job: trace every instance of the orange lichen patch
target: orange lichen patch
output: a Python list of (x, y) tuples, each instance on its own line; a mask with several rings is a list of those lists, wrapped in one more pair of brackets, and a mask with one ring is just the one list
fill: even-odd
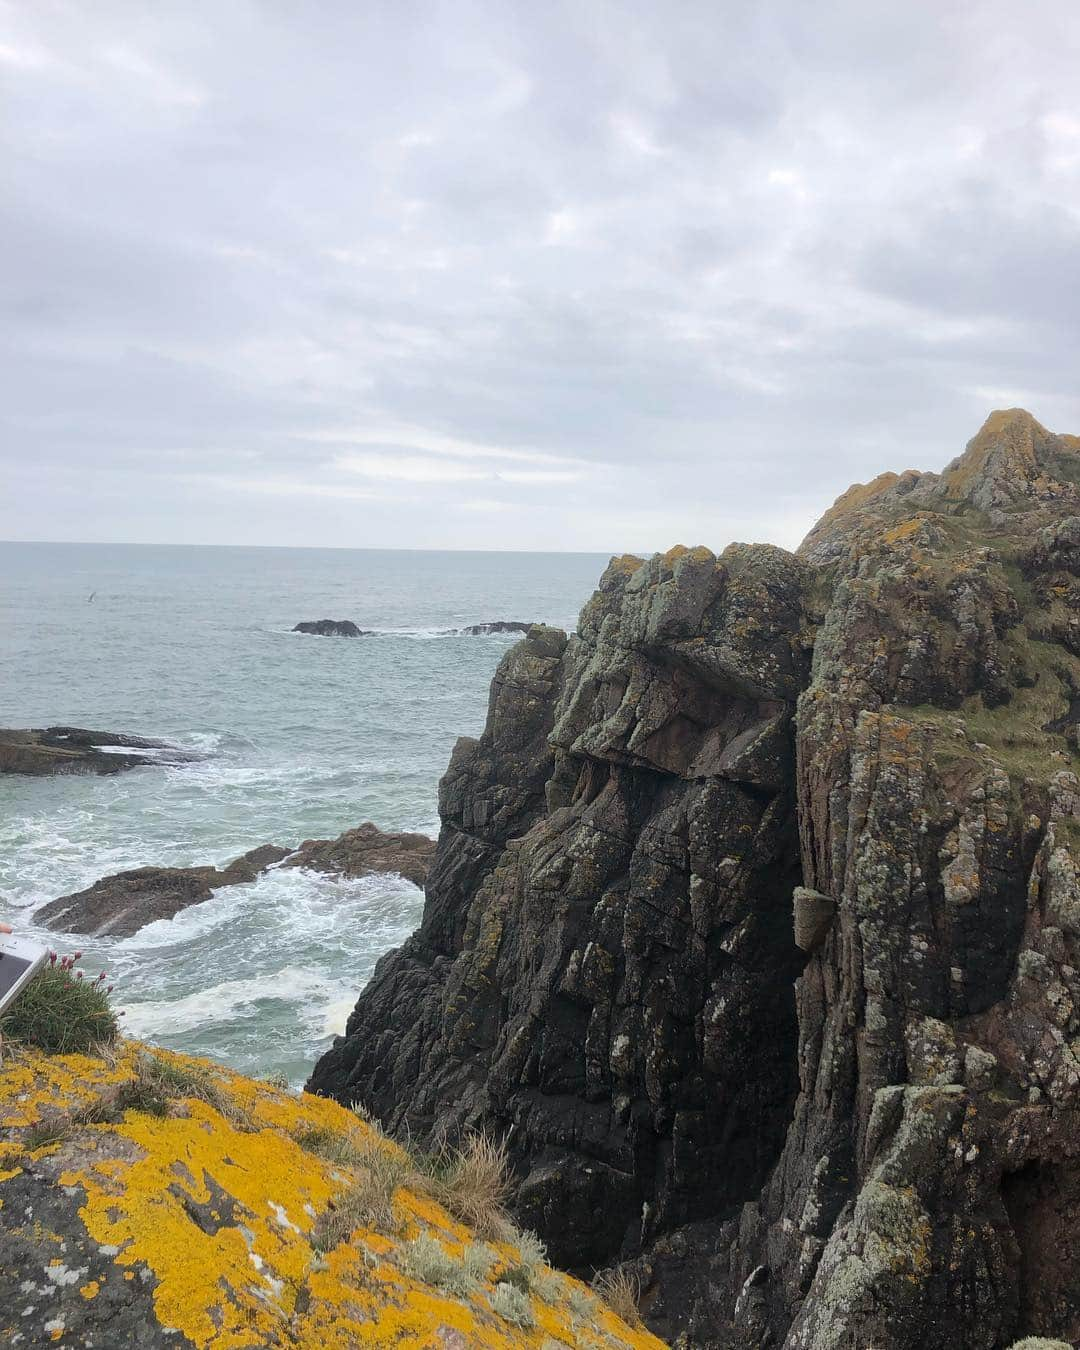
[(900, 479), (901, 475), (891, 472), (884, 472), (865, 484), (858, 483), (854, 484), (838, 497), (832, 506), (824, 513), (816, 528), (832, 523), (838, 518), (862, 507), (895, 485)]
[(888, 544), (894, 544), (909, 538), (917, 533), (926, 518), (924, 515), (918, 515), (895, 526), (883, 533), (882, 540)]
[[(132, 1076), (136, 1047), (134, 1043), (126, 1043), (114, 1058), (109, 1060), (83, 1055), (54, 1056), (47, 1059), (21, 1055), (17, 1062), (5, 1065), (0, 1075), (0, 1128), (7, 1129), (35, 1124), (53, 1115), (66, 1113), (99, 1099), (110, 1087), (117, 1087)], [(40, 1073), (41, 1065), (46, 1062), (50, 1068), (47, 1076)]]
[[(59, 1147), (60, 1185), (78, 1189), (81, 1219), (92, 1239), (114, 1255), (125, 1281), (142, 1271), (160, 1324), (177, 1329), (201, 1350), (239, 1350), (256, 1345), (287, 1350), (352, 1350), (357, 1345), (443, 1348), (451, 1332), (475, 1347), (541, 1346), (546, 1338), (574, 1346), (657, 1350), (662, 1344), (647, 1332), (627, 1326), (597, 1300), (589, 1327), (575, 1324), (566, 1300), (548, 1303), (531, 1293), (525, 1314), (511, 1321), (495, 1282), (524, 1259), (514, 1242), (491, 1244), (490, 1270), (474, 1262), (474, 1273), (456, 1282), (435, 1270), (426, 1284), (408, 1257), (409, 1244), (435, 1242), (451, 1272), (466, 1272), (469, 1255), (475, 1258), (474, 1235), (426, 1193), (398, 1188), (394, 1198), (396, 1224), (392, 1233), (360, 1227), (326, 1253), (314, 1246), (319, 1217), (358, 1179), (364, 1164), (323, 1158), (303, 1145), (304, 1138), (328, 1130), (366, 1148), (401, 1151), (353, 1113), (326, 1099), (290, 1093), (199, 1060), (125, 1043), (111, 1064), (91, 1059), (28, 1055), (20, 1067), (16, 1091), (3, 1082), (6, 1122), (19, 1136), (37, 1108), (69, 1105), (68, 1131)], [(195, 1096), (171, 1100), (164, 1116), (128, 1108), (121, 1117), (88, 1124), (80, 1108), (132, 1078), (142, 1054), (190, 1071), (193, 1081), (212, 1084), (212, 1104)], [(568, 1296), (576, 1282), (536, 1265), (548, 1282), (564, 1277)], [(101, 1289), (100, 1278), (79, 1288), (89, 1302)]]
[(606, 570), (614, 570), (628, 575), (634, 573), (643, 565), (645, 560), (639, 556), (632, 554), (625, 554), (612, 557)]
[(435, 1230), (445, 1246), (451, 1247), (455, 1244), (461, 1246), (473, 1239), (473, 1234), (465, 1225), (452, 1218), (441, 1205), (429, 1197), (410, 1191), (402, 1191), (400, 1195), (399, 1207), (406, 1222), (406, 1236), (412, 1236), (421, 1231)]

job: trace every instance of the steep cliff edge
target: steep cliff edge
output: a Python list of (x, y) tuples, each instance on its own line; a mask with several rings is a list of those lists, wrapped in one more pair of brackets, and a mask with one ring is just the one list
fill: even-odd
[(441, 790), (442, 829), (421, 930), (380, 964), (339, 1041), (316, 1068), (311, 1085), (426, 1137), (477, 1126), (508, 1134), (518, 1176), (517, 1211), (572, 1268), (628, 1259), (641, 1278), (646, 1312), (659, 1333), (701, 1345), (996, 1349), (1021, 1336), (1080, 1337), (1080, 780), (1080, 438), (1051, 435), (1026, 412), (997, 412), (943, 474), (904, 472), (846, 492), (798, 552), (742, 545), (612, 560), (573, 637), (534, 629), (499, 668), (483, 737), (459, 742)]

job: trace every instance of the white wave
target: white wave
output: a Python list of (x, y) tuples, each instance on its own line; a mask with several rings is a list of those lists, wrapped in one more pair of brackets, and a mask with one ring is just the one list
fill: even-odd
[(322, 1033), (326, 1036), (344, 1035), (345, 1024), (355, 1005), (357, 991), (350, 997), (345, 997), (333, 1000), (323, 1009), (323, 1020)]
[(340, 988), (319, 971), (304, 967), (287, 966), (246, 978), (228, 980), (171, 1000), (152, 1000), (125, 1003), (126, 1030), (146, 1037), (169, 1036), (233, 1022), (250, 1013), (262, 1002), (278, 1002), (307, 1006), (317, 1003), (319, 1010), (318, 1018), (321, 1030), (322, 1010), (333, 997), (340, 997)]
[[(355, 643), (361, 642), (365, 636), (383, 638), (400, 638), (417, 641), (448, 640), (467, 638), (475, 641), (477, 637), (499, 639), (509, 642), (519, 640), (524, 634), (512, 633), (468, 634), (456, 629), (448, 629), (444, 627), (376, 627), (366, 627), (360, 639), (349, 639)], [(288, 636), (305, 638), (321, 636), (315, 634), (297, 633), (290, 629), (274, 627), (262, 631)]]

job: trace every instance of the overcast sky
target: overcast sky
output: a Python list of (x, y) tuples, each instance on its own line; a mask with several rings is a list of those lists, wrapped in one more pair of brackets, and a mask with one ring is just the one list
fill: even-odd
[(0, 538), (210, 543), (629, 550), (755, 538), (793, 546), (838, 492), (887, 468), (938, 468), (961, 449), (992, 407), (1024, 404), (1054, 430), (1080, 431), (1080, 7), (1075, 0), (822, 0), (567, 0), (415, 3), (405, 0), (0, 1), (2, 356)]

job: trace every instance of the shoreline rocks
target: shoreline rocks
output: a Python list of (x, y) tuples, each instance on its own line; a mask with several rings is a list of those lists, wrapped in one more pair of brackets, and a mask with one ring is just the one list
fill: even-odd
[(295, 850), (269, 843), (252, 849), (224, 866), (144, 867), (106, 876), (85, 889), (54, 899), (36, 911), (34, 918), (54, 931), (92, 936), (130, 936), (154, 921), (173, 918), (188, 907), (206, 902), (217, 889), (251, 882), (272, 866), (305, 867), (351, 879), (375, 873), (398, 874), (422, 888), (436, 842), (420, 834), (384, 832), (368, 821), (332, 840), (307, 840)]
[(41, 729), (0, 729), (0, 774), (39, 776), (85, 773), (107, 775), (138, 767), (195, 762), (203, 757), (166, 741), (116, 733), (64, 726), (54, 726)]

